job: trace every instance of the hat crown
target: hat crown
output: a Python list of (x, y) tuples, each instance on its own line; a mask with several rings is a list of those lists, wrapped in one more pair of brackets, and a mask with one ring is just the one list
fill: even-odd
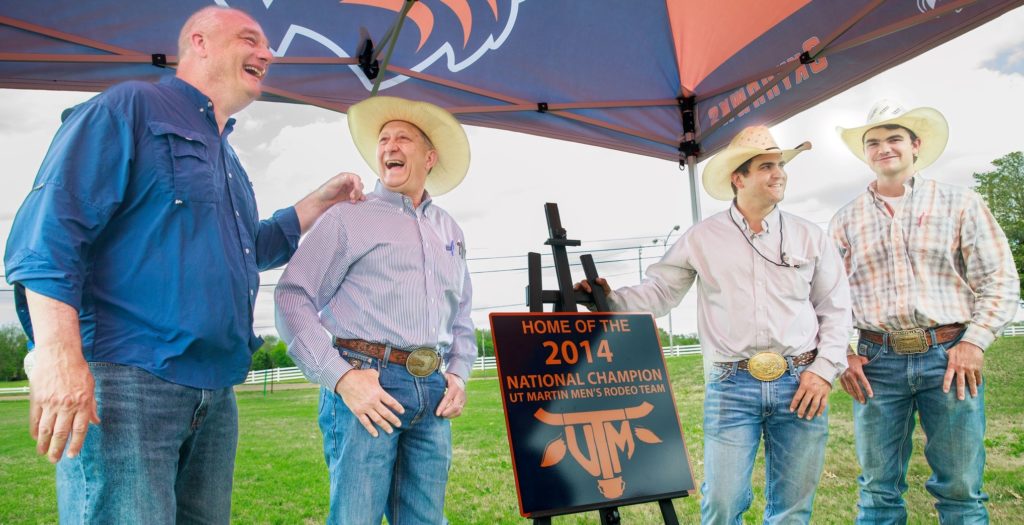
[(728, 148), (751, 148), (768, 150), (769, 149), (780, 149), (774, 139), (771, 135), (767, 126), (760, 125), (758, 126), (751, 126), (744, 129), (732, 139)]
[(869, 111), (867, 119), (867, 124), (872, 124), (893, 119), (907, 112), (903, 105), (893, 100), (884, 99), (877, 102)]

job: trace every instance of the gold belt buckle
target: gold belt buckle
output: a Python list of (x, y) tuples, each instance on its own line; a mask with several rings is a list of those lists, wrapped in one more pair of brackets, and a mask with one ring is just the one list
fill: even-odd
[(785, 358), (779, 354), (765, 351), (756, 353), (748, 361), (748, 370), (753, 377), (759, 380), (767, 382), (777, 379), (783, 375), (787, 367), (787, 363)]
[(914, 329), (910, 330), (893, 331), (889, 333), (889, 341), (894, 351), (898, 354), (917, 354), (926, 352), (928, 348), (924, 329)]
[(436, 371), (440, 363), (440, 356), (435, 350), (426, 348), (420, 348), (413, 351), (409, 354), (405, 364), (408, 372), (415, 377), (425, 377)]

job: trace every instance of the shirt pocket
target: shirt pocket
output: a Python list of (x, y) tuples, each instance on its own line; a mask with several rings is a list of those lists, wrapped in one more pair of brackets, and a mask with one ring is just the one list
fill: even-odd
[(198, 133), (162, 122), (153, 122), (149, 124), (150, 130), (155, 136), (161, 137), (167, 141), (170, 157), (170, 178), (175, 200), (198, 203), (203, 202), (212, 203), (219, 202), (222, 194), (222, 189), (216, 182), (217, 174), (206, 139)]
[(438, 270), (443, 288), (443, 292), (447, 295), (453, 295), (457, 302), (461, 297), (465, 281), (465, 277), (466, 263), (464, 257), (464, 244), (459, 240), (453, 240), (444, 246), (444, 251), (439, 255)]
[(950, 217), (935, 215), (925, 215), (918, 220), (911, 244), (910, 249), (919, 259), (925, 262), (935, 263), (944, 261), (949, 258), (954, 246), (958, 245), (956, 222)]
[(771, 280), (775, 287), (774, 291), (778, 296), (799, 301), (807, 300), (809, 298), (814, 269), (815, 261), (805, 257), (793, 257), (791, 262), (795, 266), (771, 266), (768, 271), (775, 275)]

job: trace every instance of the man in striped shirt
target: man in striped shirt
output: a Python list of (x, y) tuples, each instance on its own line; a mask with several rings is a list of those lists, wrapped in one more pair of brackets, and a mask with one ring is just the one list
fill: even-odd
[(935, 497), (941, 523), (988, 523), (983, 486), (985, 420), (982, 372), (985, 350), (1014, 315), (1019, 297), (1018, 277), (1004, 233), (980, 197), (972, 191), (923, 178), (920, 171), (935, 161), (945, 148), (949, 130), (943, 115), (931, 108), (904, 109), (891, 101), (881, 101), (870, 111), (867, 125), (838, 131), (849, 149), (877, 175), (863, 194), (837, 212), (829, 229), (842, 257), (849, 277), (859, 341), (841, 381), (845, 390), (854, 397), (856, 448), (861, 467), (858, 523), (906, 523), (907, 515), (902, 495), (907, 489), (906, 476), (912, 444), (915, 413), (919, 413), (926, 439), (925, 456), (933, 472), (925, 487)]
[(450, 419), (460, 415), (465, 402), (465, 382), (477, 353), (470, 316), (472, 295), (462, 231), (449, 214), (433, 203), (433, 198), (456, 187), (466, 175), (469, 162), (468, 140), (461, 126), (450, 113), (432, 104), (378, 96), (350, 107), (348, 123), (358, 150), (381, 178), (362, 205), (334, 206), (323, 215), (297, 250), (276, 288), (277, 326), (293, 358), (308, 378), (321, 384), (319, 420), (331, 485), (329, 524), (379, 524), (385, 514), (391, 524), (443, 522), (444, 496), (451, 459)]

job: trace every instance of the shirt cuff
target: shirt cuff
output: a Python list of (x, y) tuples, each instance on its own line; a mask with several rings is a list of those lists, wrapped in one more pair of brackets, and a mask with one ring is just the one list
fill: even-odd
[(474, 359), (468, 359), (463, 356), (452, 356), (445, 368), (445, 373), (451, 373), (458, 376), (464, 380), (468, 380), (470, 375)]
[(312, 330), (308, 330), (293, 340), (288, 352), (307, 378), (333, 391), (341, 377), (354, 367), (342, 358), (330, 342), (328, 334), (318, 325)]
[(274, 221), (277, 222), (282, 231), (290, 241), (293, 246), (297, 245), (298, 240), (301, 235), (301, 226), (294, 206), (281, 209), (275, 212), (273, 216)]
[(971, 343), (979, 347), (984, 351), (994, 342), (995, 336), (991, 331), (979, 325), (971, 323), (967, 327), (961, 340)]
[(806, 370), (816, 374), (830, 384), (834, 382), (839, 373), (837, 367), (824, 358), (818, 357), (809, 365)]

